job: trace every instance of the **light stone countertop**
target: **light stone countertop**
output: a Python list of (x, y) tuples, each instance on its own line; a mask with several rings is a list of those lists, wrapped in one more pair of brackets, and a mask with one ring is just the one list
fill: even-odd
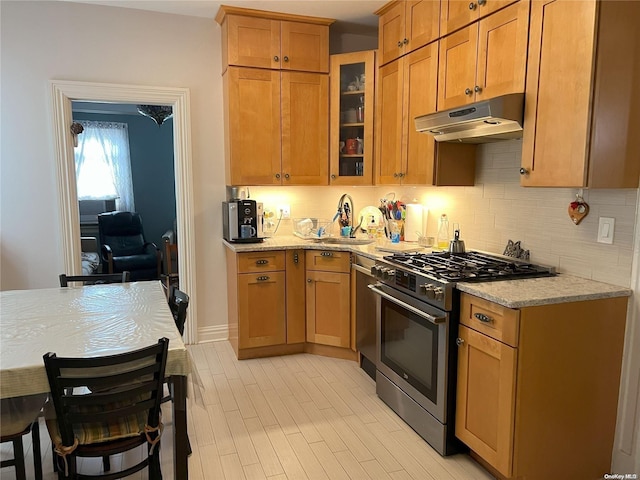
[[(516, 308), (608, 298), (630, 296), (633, 291), (627, 288), (561, 273), (553, 277), (549, 277), (474, 283), (459, 282), (456, 289), (510, 308)], [(224, 246), (237, 253), (246, 252), (294, 249), (336, 250), (353, 252), (378, 261), (392, 252), (378, 250), (375, 243), (360, 245), (319, 242), (306, 240), (290, 235), (269, 238), (260, 243), (242, 244), (223, 241)], [(416, 248), (425, 253), (431, 249)], [(395, 248), (390, 243), (382, 247)], [(407, 248), (406, 243), (398, 248)]]

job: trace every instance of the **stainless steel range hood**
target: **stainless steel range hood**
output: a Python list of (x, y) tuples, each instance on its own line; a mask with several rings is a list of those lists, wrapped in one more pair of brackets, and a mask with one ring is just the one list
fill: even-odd
[(502, 96), (453, 109), (417, 117), (415, 119), (416, 131), (433, 135), (436, 141), (457, 141), (467, 143), (485, 143), (522, 137), (522, 130), (524, 107), (524, 93), (516, 93)]

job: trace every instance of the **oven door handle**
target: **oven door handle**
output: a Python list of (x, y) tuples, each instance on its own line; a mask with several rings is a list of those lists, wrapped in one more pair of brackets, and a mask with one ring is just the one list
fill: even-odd
[(373, 285), (368, 285), (369, 289), (376, 294), (399, 306), (425, 319), (434, 324), (438, 324), (446, 322), (446, 317), (438, 317), (431, 315), (416, 308), (392, 296), (377, 288), (381, 284), (377, 284)]

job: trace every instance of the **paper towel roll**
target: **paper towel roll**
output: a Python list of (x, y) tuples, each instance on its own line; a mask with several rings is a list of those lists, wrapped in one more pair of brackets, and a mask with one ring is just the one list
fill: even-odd
[(404, 241), (417, 241), (419, 233), (421, 236), (424, 232), (423, 227), (423, 206), (420, 204), (406, 204), (406, 211), (404, 227)]

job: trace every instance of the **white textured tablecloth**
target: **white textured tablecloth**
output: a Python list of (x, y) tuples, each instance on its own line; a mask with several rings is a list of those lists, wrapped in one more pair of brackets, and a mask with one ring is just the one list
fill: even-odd
[(42, 357), (48, 352), (53, 352), (62, 357), (81, 357), (102, 356), (129, 351), (156, 343), (159, 338), (166, 337), (170, 340), (166, 375), (188, 375), (191, 371), (191, 365), (186, 348), (176, 327), (160, 282), (137, 282), (132, 283), (0, 292), (0, 399), (49, 392), (49, 387)]

